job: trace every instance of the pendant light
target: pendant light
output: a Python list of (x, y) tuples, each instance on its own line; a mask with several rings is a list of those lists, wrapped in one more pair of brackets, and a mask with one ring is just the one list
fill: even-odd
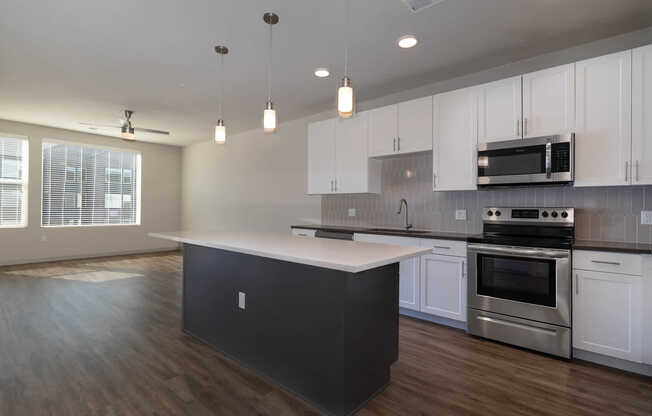
[(265, 133), (272, 133), (276, 132), (278, 123), (276, 111), (274, 108), (271, 96), (272, 72), (272, 27), (279, 22), (279, 18), (277, 14), (270, 12), (268, 12), (263, 15), (264, 22), (269, 25), (269, 45), (268, 68), (268, 96), (263, 115), (263, 127)]
[(222, 109), (222, 105), (224, 89), (224, 65), (223, 60), (225, 55), (228, 54), (228, 48), (225, 46), (219, 45), (215, 47), (215, 51), (219, 56), (220, 75), (219, 86), (218, 108), (219, 118), (216, 124), (215, 129), (215, 134), (214, 139), (216, 144), (226, 144), (226, 130), (223, 117)]
[(354, 104), (355, 100), (353, 87), (349, 76), (348, 49), (349, 34), (348, 32), (349, 26), (350, 0), (345, 0), (346, 4), (346, 8), (345, 15), (346, 19), (345, 38), (345, 65), (344, 76), (340, 82), (338, 90), (337, 101), (338, 114), (342, 118), (349, 118), (353, 116), (354, 112)]

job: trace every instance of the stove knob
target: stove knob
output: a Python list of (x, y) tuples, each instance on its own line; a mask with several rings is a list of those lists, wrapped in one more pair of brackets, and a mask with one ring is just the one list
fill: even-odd
[(561, 217), (564, 218), (568, 218), (568, 213), (565, 211), (564, 210), (561, 214)]
[(558, 213), (556, 211), (552, 211), (551, 215), (553, 218), (557, 218), (558, 217)]
[(487, 212), (487, 216), (491, 217), (492, 216), (494, 215), (493, 210), (492, 212), (491, 210)]
[(498, 216), (496, 217), (501, 216), (501, 211), (497, 210), (495, 213), (495, 215)]
[(543, 218), (547, 218), (549, 215), (547, 211), (543, 211), (542, 214), (541, 214)]

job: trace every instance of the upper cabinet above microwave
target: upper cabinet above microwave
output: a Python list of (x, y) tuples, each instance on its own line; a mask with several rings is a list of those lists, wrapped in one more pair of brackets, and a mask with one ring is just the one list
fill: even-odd
[(369, 141), (370, 157), (378, 157), (432, 150), (432, 141), (433, 121), (432, 116), (433, 96), (413, 100), (375, 109), (369, 111)]
[(569, 64), (485, 84), (478, 87), (478, 143), (485, 143), (531, 137), (569, 133), (573, 132), (575, 121), (575, 83), (574, 64)]

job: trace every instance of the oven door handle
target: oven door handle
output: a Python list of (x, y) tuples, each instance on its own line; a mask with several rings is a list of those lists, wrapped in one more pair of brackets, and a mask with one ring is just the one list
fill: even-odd
[(506, 246), (504, 247), (482, 244), (469, 244), (468, 248), (470, 251), (511, 255), (535, 257), (558, 259), (561, 258), (570, 258), (570, 252), (565, 250), (539, 249), (537, 248), (526, 248)]

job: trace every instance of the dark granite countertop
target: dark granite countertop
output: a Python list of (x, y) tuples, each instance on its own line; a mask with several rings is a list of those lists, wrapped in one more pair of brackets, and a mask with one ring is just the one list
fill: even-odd
[[(314, 224), (305, 224), (303, 225), (294, 225), (290, 228), (297, 228), (336, 232), (343, 232), (412, 237), (462, 241), (467, 241), (474, 238), (479, 238), (482, 236), (477, 234), (456, 233), (428, 230), (412, 230), (408, 231), (399, 228), (385, 227), (368, 227)], [(652, 244), (646, 243), (618, 242), (614, 242), (590, 240), (576, 240), (573, 244), (573, 249), (580, 250), (585, 250), (630, 253), (633, 254), (652, 254)]]

